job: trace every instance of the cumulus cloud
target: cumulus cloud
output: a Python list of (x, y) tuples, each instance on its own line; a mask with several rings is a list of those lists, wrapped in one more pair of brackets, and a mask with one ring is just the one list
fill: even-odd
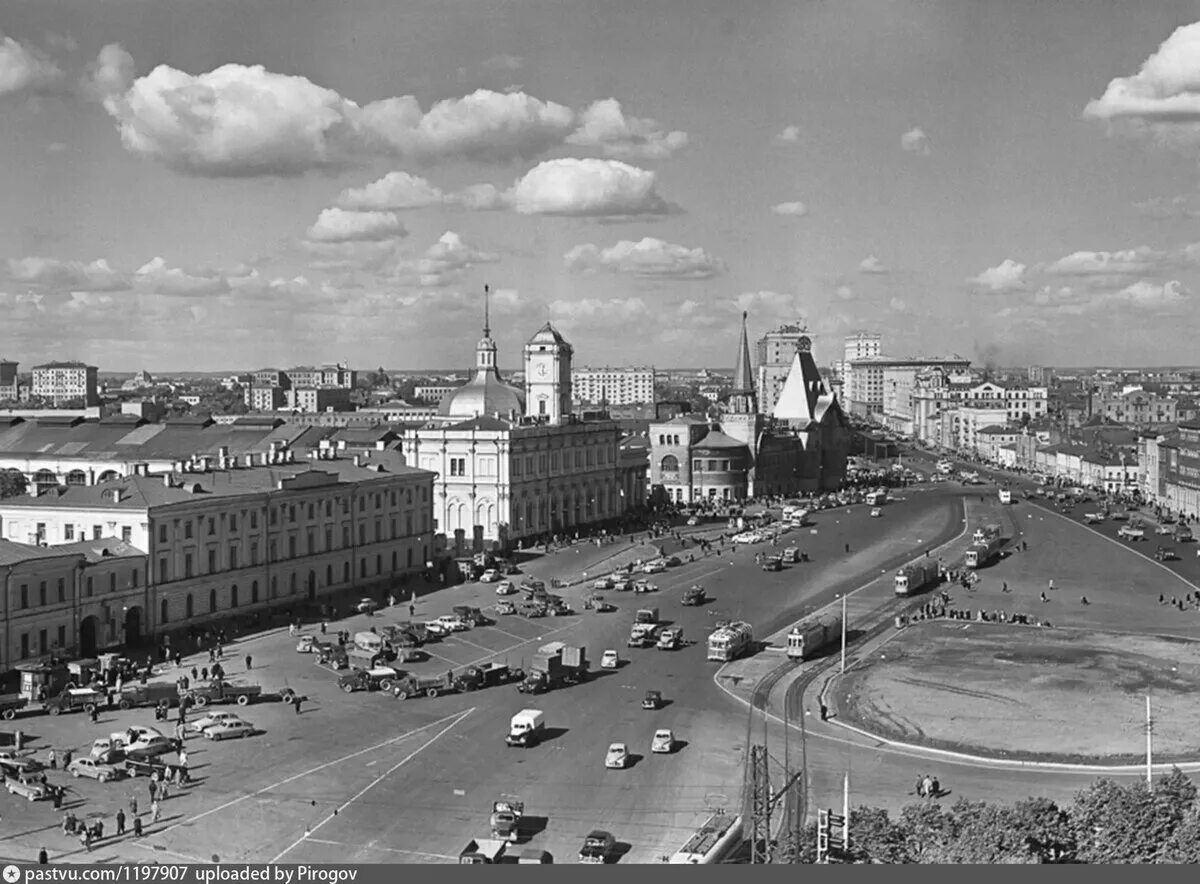
[(799, 141), (800, 137), (800, 127), (796, 125), (788, 125), (775, 137), (778, 141), (786, 143), (794, 143)]
[(855, 298), (856, 294), (850, 286), (842, 284), (836, 288), (835, 293), (838, 298), (842, 300), (851, 300)]
[(968, 281), (984, 291), (992, 293), (1003, 293), (1024, 290), (1026, 265), (1018, 263), (1010, 259), (1005, 259), (1001, 264), (987, 269)]
[(520, 214), (533, 214), (587, 216), (615, 216), (660, 215), (669, 213), (672, 209), (656, 191), (655, 173), (614, 160), (564, 158), (542, 162), (515, 183), (506, 196), (508, 203)]
[(0, 31), (0, 97), (25, 92), (37, 92), (53, 86), (63, 78), (64, 74), (60, 67), (37, 48), (23, 44)]
[(1116, 293), (1116, 299), (1134, 306), (1154, 309), (1176, 307), (1190, 302), (1192, 293), (1179, 280), (1172, 280), (1160, 283), (1148, 280), (1140, 280)]
[(89, 263), (32, 256), (16, 259), (8, 259), (9, 276), (16, 281), (61, 289), (72, 289), (82, 291), (116, 291), (128, 289), (130, 285), (129, 278), (113, 269), (105, 259), (98, 259)]
[(397, 239), (408, 235), (399, 215), (394, 212), (372, 211), (349, 211), (338, 208), (330, 208), (322, 211), (317, 220), (308, 230), (306, 235), (310, 241), (326, 243), (337, 243), (361, 241), (378, 242)]
[(798, 297), (793, 294), (765, 290), (761, 291), (740, 293), (732, 302), (724, 302), (733, 307), (737, 313), (747, 312), (752, 316), (764, 316), (796, 322), (797, 317), (804, 317), (804, 312)]
[(1113, 252), (1103, 251), (1077, 251), (1054, 262), (1046, 267), (1046, 272), (1057, 275), (1092, 276), (1138, 275), (1151, 272), (1162, 264), (1168, 257), (1167, 253), (1144, 246), (1138, 248)]
[(808, 210), (805, 203), (797, 201), (779, 203), (772, 206), (771, 210), (774, 214), (786, 216), (803, 216), (807, 214)]
[(889, 302), (889, 309), (895, 312), (908, 312), (909, 307), (906, 301), (898, 297), (892, 297)]
[(916, 154), (922, 156), (928, 156), (931, 152), (931, 147), (929, 139), (926, 133), (920, 127), (915, 127), (902, 134), (900, 141), (901, 147), (904, 151)]
[(116, 123), (125, 148), (183, 173), (206, 176), (298, 175), (311, 170), (339, 168), (382, 155), (427, 162), (455, 158), (505, 162), (535, 156), (563, 140), (573, 127), (576, 115), (570, 108), (518, 92), (504, 93), (481, 89), (465, 96), (437, 102), (424, 112), (414, 96), (391, 97), (361, 105), (305, 78), (274, 73), (261, 66), (229, 64), (196, 76), (162, 64), (143, 77), (134, 78), (132, 59), (117, 43), (104, 47), (87, 81)]
[(866, 274), (878, 274), (876, 275), (888, 274), (889, 270), (880, 259), (873, 255), (870, 255), (862, 260), (859, 265), (859, 272)]
[(448, 230), (420, 257), (413, 259), (399, 259), (391, 268), (392, 276), (400, 280), (427, 287), (443, 287), (458, 281), (466, 270), (477, 264), (498, 262), (501, 258), (498, 254), (487, 252), (466, 243), (458, 233)]
[(569, 322), (574, 321), (586, 321), (591, 325), (601, 323), (617, 325), (644, 318), (649, 312), (647, 305), (641, 298), (590, 299), (570, 300), (560, 299), (552, 301), (548, 306), (553, 317)]
[(1150, 136), (1170, 144), (1200, 146), (1200, 22), (1177, 28), (1143, 64), (1137, 74), (1112, 79), (1101, 97), (1088, 102), (1083, 112), (1084, 117), (1116, 124), (1114, 131)]
[(655, 120), (647, 118), (626, 117), (619, 102), (614, 97), (594, 102), (580, 115), (579, 128), (565, 139), (568, 144), (590, 148), (598, 148), (605, 156), (621, 158), (665, 159), (687, 146), (689, 136), (683, 131), (665, 131)]
[(445, 199), (444, 192), (424, 178), (400, 171), (393, 171), (383, 177), (360, 188), (348, 188), (339, 195), (336, 202), (339, 208), (355, 211), (390, 211), (420, 208), (442, 203)]
[(649, 278), (689, 280), (711, 278), (723, 270), (722, 262), (702, 248), (691, 248), (666, 242), (655, 238), (647, 237), (637, 242), (623, 240), (608, 248), (600, 249), (592, 244), (577, 245), (564, 255), (564, 264), (573, 272), (593, 272), (605, 271)]
[(467, 186), (445, 197), (448, 203), (462, 206), (469, 209), (478, 210), (497, 210), (510, 207), (510, 200), (506, 194), (493, 185), (485, 183)]
[(190, 271), (170, 266), (162, 257), (155, 257), (137, 270), (134, 276), (135, 287), (143, 291), (164, 295), (185, 296), (195, 296), (227, 293), (230, 289), (228, 281), (221, 273), (211, 270), (196, 270)]

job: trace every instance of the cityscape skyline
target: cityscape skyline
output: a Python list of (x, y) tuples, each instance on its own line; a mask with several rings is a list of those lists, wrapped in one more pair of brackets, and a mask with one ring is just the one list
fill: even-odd
[(372, 0), (300, 9), (269, 1), (226, 7), (110, 0), (100, 16), (89, 3), (6, 3), (0, 52), (0, 147), (11, 160), (0, 171), (0, 306), (7, 312), (5, 355), (26, 365), (78, 358), (110, 371), (203, 371), (345, 359), (367, 366), (469, 365), (486, 281), (494, 285), (493, 318), (503, 371), (515, 371), (521, 344), (548, 318), (577, 344), (583, 364), (723, 365), (739, 313), (749, 310), (753, 337), (802, 318), (812, 328), (821, 365), (838, 359), (840, 337), (860, 327), (884, 331), (889, 355), (960, 352), (980, 365), (1053, 364), (1147, 366), (1186, 364), (1200, 254), (1194, 235), (1200, 16), (1193, 3), (1131, 5), (936, 3), (805, 5), (761, 2), (737, 13), (717, 2), (608, 5), (601, 11), (579, 2), (413, 3), (402, 9)]

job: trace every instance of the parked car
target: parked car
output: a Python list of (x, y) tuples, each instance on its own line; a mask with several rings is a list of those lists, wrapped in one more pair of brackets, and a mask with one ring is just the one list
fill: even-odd
[(675, 740), (672, 729), (660, 729), (655, 732), (652, 740), (651, 749), (652, 753), (659, 754), (669, 754), (673, 752), (675, 747)]
[(23, 777), (10, 777), (5, 779), (5, 788), (10, 794), (24, 798), (30, 802), (50, 798), (51, 794), (50, 787), (46, 784), (42, 783), (40, 779), (28, 775)]
[(626, 744), (618, 742), (610, 744), (607, 751), (605, 759), (605, 767), (609, 769), (623, 769), (627, 766), (628, 760), (628, 750)]
[(240, 721), (241, 719), (239, 714), (235, 712), (226, 710), (215, 710), (208, 713), (194, 722), (188, 725), (189, 729), (202, 732), (207, 728), (229, 721)]
[(484, 570), (480, 576), (479, 581), (485, 583), (491, 583), (500, 581), (503, 576), (499, 570), (494, 568)]
[(312, 653), (315, 647), (319, 642), (316, 636), (306, 634), (299, 637), (296, 646), (297, 653)]
[(8, 750), (0, 751), (0, 774), (7, 776), (22, 776), (39, 772), (43, 769), (43, 765), (31, 756), (19, 754)]
[(464, 618), (456, 614), (448, 614), (437, 617), (437, 622), (443, 625), (449, 632), (458, 632), (470, 630), (471, 626)]
[(642, 573), (650, 575), (666, 572), (667, 566), (665, 562), (661, 560), (654, 560), (642, 566)]
[(655, 584), (645, 580), (640, 580), (634, 583), (634, 593), (636, 594), (657, 592), (659, 587)]
[(621, 663), (617, 650), (610, 649), (603, 652), (600, 662), (600, 668), (605, 669), (618, 669)]
[(881, 517), (882, 513), (881, 508), (872, 508), (869, 513), (870, 517)]
[(586, 864), (604, 864), (615, 847), (615, 838), (611, 833), (601, 830), (593, 830), (585, 838), (579, 854), (579, 862)]
[(379, 605), (375, 600), (368, 597), (362, 597), (356, 605), (355, 610), (359, 613), (372, 613), (379, 609)]
[(77, 778), (82, 776), (95, 779), (102, 783), (118, 779), (123, 775), (123, 771), (113, 765), (103, 763), (88, 757), (80, 757), (72, 760), (67, 769), (72, 776)]
[(505, 596), (514, 594), (518, 591), (512, 581), (508, 580), (502, 580), (497, 585), (495, 591), (496, 595)]
[(495, 606), (495, 610), (498, 615), (511, 615), (516, 613), (516, 607), (512, 602), (505, 600), (499, 600)]
[(449, 626), (442, 623), (438, 620), (432, 620), (423, 624), (428, 634), (438, 637), (442, 637), (451, 634), (453, 630)]
[(203, 732), (204, 737), (214, 741), (235, 738), (244, 738), (257, 733), (256, 728), (250, 723), (240, 720), (228, 720), (208, 727)]
[(162, 736), (152, 736), (147, 738), (141, 739), (130, 745), (125, 746), (123, 750), (127, 758), (142, 759), (142, 760), (177, 751), (179, 747), (179, 740)]

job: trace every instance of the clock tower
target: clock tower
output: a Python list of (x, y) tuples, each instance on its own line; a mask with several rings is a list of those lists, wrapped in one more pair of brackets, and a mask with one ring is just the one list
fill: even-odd
[(557, 425), (565, 423), (572, 411), (571, 370), (573, 348), (548, 321), (524, 347), (525, 368), (526, 415)]

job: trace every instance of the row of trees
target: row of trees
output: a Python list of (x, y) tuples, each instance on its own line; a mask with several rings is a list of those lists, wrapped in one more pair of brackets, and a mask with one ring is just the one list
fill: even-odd
[[(1122, 864), (1191, 864), (1200, 862), (1200, 804), (1196, 785), (1176, 768), (1149, 787), (1144, 781), (1123, 785), (1105, 778), (1077, 793), (1071, 806), (1063, 808), (1047, 798), (1030, 798), (1008, 805), (962, 799), (947, 808), (934, 801), (909, 804), (893, 819), (886, 810), (863, 806), (850, 810), (850, 862), (893, 864), (1024, 864), (1047, 863)], [(798, 850), (784, 849), (800, 863), (816, 862), (816, 824), (807, 827)]]

